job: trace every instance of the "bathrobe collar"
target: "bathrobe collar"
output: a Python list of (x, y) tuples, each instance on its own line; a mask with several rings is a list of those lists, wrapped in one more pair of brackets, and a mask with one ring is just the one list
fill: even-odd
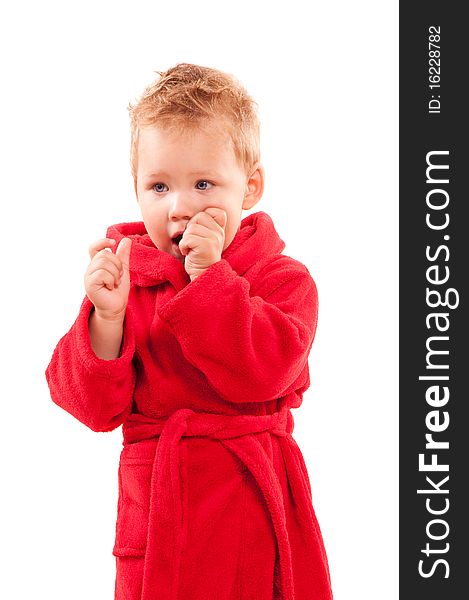
[[(182, 263), (172, 255), (157, 248), (153, 243), (147, 231), (143, 222), (129, 222), (110, 226), (107, 231), (107, 237), (117, 240), (113, 252), (123, 237), (129, 237), (132, 241), (129, 266), (131, 275), (131, 283), (142, 287), (153, 286), (169, 280), (178, 291), (190, 283), (190, 277), (186, 272)], [(241, 220), (240, 227), (231, 243), (222, 253), (221, 258), (226, 260), (241, 277), (256, 261), (256, 257), (268, 258), (269, 256), (281, 253), (286, 246), (276, 231), (271, 217), (262, 211), (250, 214)]]

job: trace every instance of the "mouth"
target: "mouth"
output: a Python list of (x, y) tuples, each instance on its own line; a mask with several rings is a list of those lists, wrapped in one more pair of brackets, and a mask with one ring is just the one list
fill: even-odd
[(181, 242), (183, 235), (183, 230), (174, 235), (171, 239), (172, 245), (173, 250), (178, 257), (182, 257), (183, 256), (181, 252), (179, 247), (179, 243)]

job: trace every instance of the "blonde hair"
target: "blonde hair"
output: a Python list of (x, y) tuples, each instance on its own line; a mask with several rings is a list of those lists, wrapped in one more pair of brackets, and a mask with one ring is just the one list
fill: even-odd
[(131, 143), (130, 162), (132, 176), (136, 182), (138, 161), (138, 135), (140, 129), (151, 126), (160, 126), (166, 129), (173, 129), (180, 133), (192, 132), (205, 124), (220, 124), (227, 129), (230, 136), (237, 161), (247, 173), (260, 161), (260, 125), (257, 113), (257, 104), (234, 76), (212, 68), (186, 63), (180, 63), (164, 72), (156, 71), (160, 77), (145, 89), (140, 99), (134, 104), (129, 103), (128, 108), (131, 127)]

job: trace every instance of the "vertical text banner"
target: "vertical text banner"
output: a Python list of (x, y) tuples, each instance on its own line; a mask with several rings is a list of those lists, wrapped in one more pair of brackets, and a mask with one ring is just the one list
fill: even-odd
[(465, 378), (469, 373), (467, 294), (469, 270), (469, 199), (467, 178), (469, 173), (467, 99), (468, 46), (469, 34), (467, 21), (462, 14), (463, 3), (430, 1), (423, 3), (400, 3), (399, 97), (400, 128), (400, 496), (400, 599), (457, 600), (469, 596), (468, 496), (469, 466), (469, 395)]

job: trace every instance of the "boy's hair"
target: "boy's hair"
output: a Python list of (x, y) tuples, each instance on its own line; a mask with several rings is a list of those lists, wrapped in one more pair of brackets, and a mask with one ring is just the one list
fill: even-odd
[(140, 99), (134, 104), (129, 103), (128, 108), (131, 124), (131, 153), (130, 160), (132, 176), (136, 182), (138, 155), (138, 135), (140, 129), (149, 126), (158, 126), (184, 133), (196, 130), (200, 126), (206, 123), (217, 122), (227, 129), (233, 144), (233, 149), (237, 160), (247, 173), (260, 159), (260, 125), (257, 113), (257, 104), (234, 76), (215, 69), (186, 63), (180, 63), (164, 72), (156, 71), (160, 76), (156, 81), (146, 87)]

